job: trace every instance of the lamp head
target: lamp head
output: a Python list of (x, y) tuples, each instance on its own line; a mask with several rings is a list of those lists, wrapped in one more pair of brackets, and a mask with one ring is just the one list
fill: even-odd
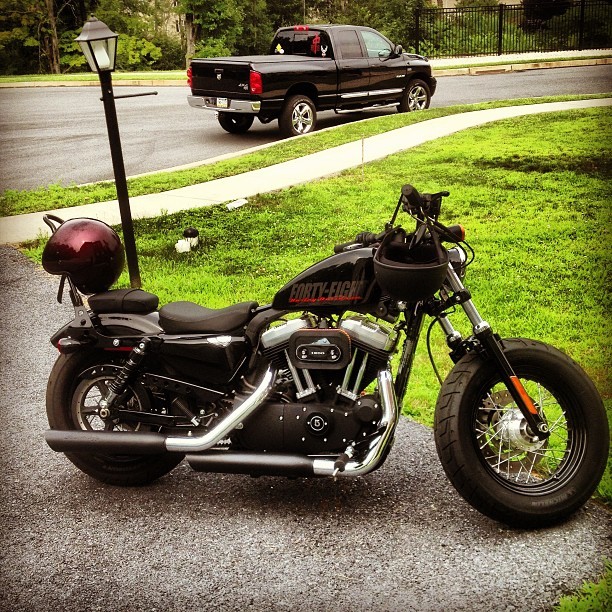
[(99, 73), (109, 71), (113, 71), (115, 68), (118, 35), (110, 30), (104, 23), (93, 16), (91, 16), (84, 25), (82, 31), (76, 39), (80, 46), (85, 56), (92, 71)]

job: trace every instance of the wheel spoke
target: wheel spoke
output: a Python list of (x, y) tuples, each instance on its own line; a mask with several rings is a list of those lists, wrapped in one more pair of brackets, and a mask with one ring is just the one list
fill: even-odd
[(477, 446), (486, 462), (502, 479), (519, 484), (533, 484), (547, 481), (559, 471), (571, 452), (567, 416), (552, 393), (539, 382), (526, 380), (525, 386), (532, 398), (537, 398), (538, 411), (544, 420), (548, 421), (550, 434), (549, 439), (541, 440), (531, 434), (524, 418), (506, 388), (499, 384), (486, 393), (474, 421), (474, 435)]

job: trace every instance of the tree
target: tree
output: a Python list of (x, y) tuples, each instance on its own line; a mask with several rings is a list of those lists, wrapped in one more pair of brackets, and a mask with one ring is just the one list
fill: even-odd
[(234, 51), (243, 27), (242, 2), (236, 2), (232, 0), (178, 0), (178, 11), (185, 16), (184, 36), (187, 64), (195, 55), (207, 57), (219, 55), (231, 55)]
[(542, 2), (542, 0), (522, 0), (523, 8), (524, 6), (525, 18), (529, 21), (537, 21), (541, 22), (550, 19), (555, 16), (564, 14), (572, 4), (571, 0), (546, 0), (546, 2)]
[(84, 13), (85, 0), (0, 0), (0, 56), (5, 72), (21, 72), (24, 67), (33, 72), (47, 72), (60, 73), (60, 34), (75, 25), (75, 17)]

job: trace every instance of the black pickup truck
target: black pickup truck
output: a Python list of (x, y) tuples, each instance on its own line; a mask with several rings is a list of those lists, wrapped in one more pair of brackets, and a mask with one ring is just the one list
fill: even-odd
[(327, 110), (343, 113), (394, 106), (401, 112), (426, 109), (437, 86), (427, 59), (418, 55), (404, 53), (402, 47), (394, 44), (377, 31), (366, 27), (341, 25), (309, 26), (304, 25), (278, 29), (268, 55), (191, 60), (187, 78), (192, 93), (187, 100), (192, 107), (217, 111), (220, 126), (230, 133), (242, 133), (248, 131), (256, 116), (264, 124), (278, 118), (281, 133), (286, 136), (305, 134), (315, 129), (318, 111)]

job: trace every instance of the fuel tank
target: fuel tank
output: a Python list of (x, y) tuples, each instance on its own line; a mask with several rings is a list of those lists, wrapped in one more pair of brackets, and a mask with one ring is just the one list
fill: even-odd
[(373, 263), (373, 248), (362, 248), (333, 255), (311, 266), (290, 281), (275, 294), (272, 307), (281, 310), (333, 311), (349, 309), (359, 311), (367, 311), (369, 306), (375, 309), (381, 296), (381, 291), (375, 279)]

